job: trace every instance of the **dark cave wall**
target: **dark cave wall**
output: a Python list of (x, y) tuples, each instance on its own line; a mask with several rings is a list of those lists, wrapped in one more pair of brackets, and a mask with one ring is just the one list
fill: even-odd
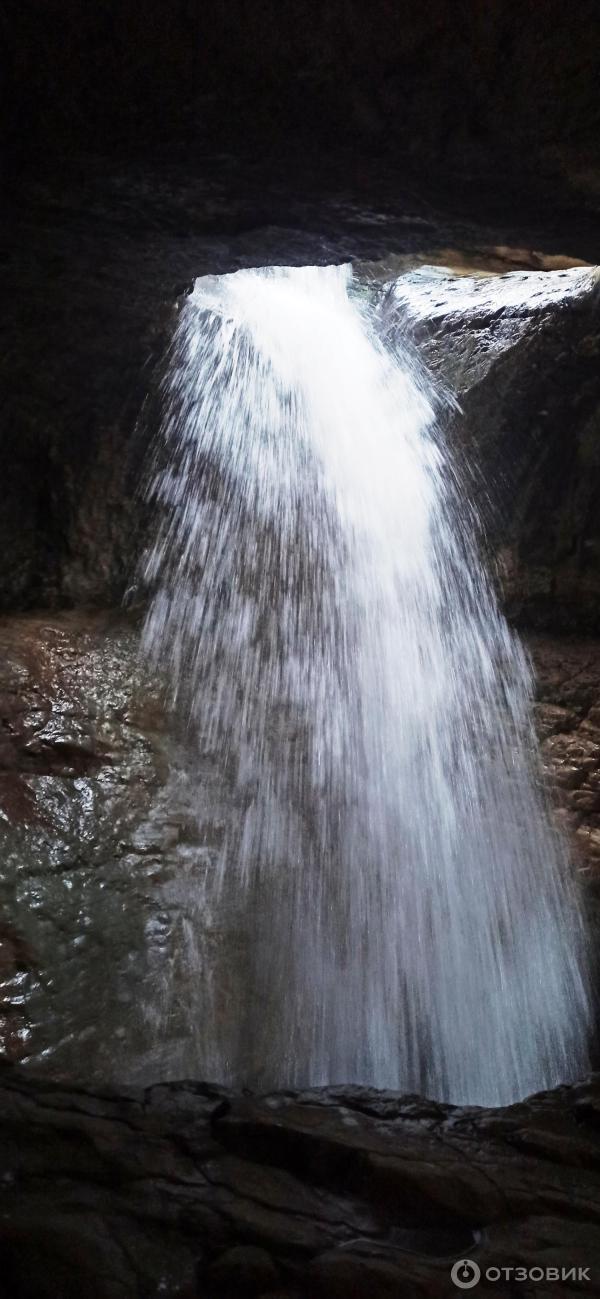
[[(560, 0), (470, 0), (394, 3), (390, 0), (293, 0), (278, 8), (261, 0), (156, 0), (84, 5), (75, 0), (10, 0), (0, 7), (0, 33), (6, 69), (0, 129), (16, 194), (0, 269), (6, 305), (0, 325), (0, 373), (4, 394), (0, 448), (0, 608), (119, 602), (133, 578), (146, 520), (142, 496), (156, 411), (142, 413), (146, 395), (155, 391), (178, 300), (198, 275), (273, 261), (300, 264), (473, 246), (473, 231), (445, 228), (438, 211), (416, 201), (412, 173), (458, 187), (471, 217), (484, 188), (561, 179), (551, 196), (566, 203), (566, 238), (550, 238), (551, 250), (598, 258), (597, 233), (582, 250), (568, 203), (595, 205), (600, 191), (600, 91), (595, 60), (600, 43), (600, 5), (582, 0), (574, 13)], [(564, 619), (600, 628), (600, 494), (597, 323), (590, 304), (579, 317), (556, 317), (553, 335), (535, 330), (520, 356), (507, 355), (487, 378), (474, 380), (464, 398), (465, 420), (496, 506), (494, 545), (506, 556), (511, 600), (527, 619)], [(214, 184), (204, 154), (232, 148), (237, 158), (226, 182)], [(319, 176), (299, 179), (299, 157), (313, 149), (324, 157)], [(513, 232), (525, 248), (537, 248), (522, 231), (520, 198), (508, 199)], [(278, 164), (253, 170), (256, 154), (273, 149)], [(512, 242), (498, 227), (475, 237), (489, 243)], [(537, 205), (541, 225), (554, 220), (554, 201)], [(448, 334), (441, 340), (448, 355), (456, 346)]]
[(499, 165), (510, 178), (534, 179), (537, 173), (565, 178), (594, 203), (599, 196), (600, 122), (597, 52), (600, 39), (600, 10), (595, 0), (580, 0), (574, 11), (561, 0), (440, 0), (395, 2), (391, 0), (295, 0), (277, 7), (263, 0), (153, 0), (82, 6), (78, 0), (15, 0), (4, 5), (0, 16), (7, 68), (3, 115), (5, 140), (13, 157), (30, 150), (39, 160), (49, 149), (57, 160), (71, 148), (104, 149), (188, 133), (207, 141), (252, 139), (264, 148), (294, 140), (358, 148), (363, 144), (408, 156), (417, 170), (495, 177)]
[(102, 254), (94, 228), (78, 242), (72, 236), (46, 242), (40, 229), (31, 233), (35, 252), (27, 269), (22, 262), (0, 326), (0, 372), (3, 395), (2, 426), (0, 441), (0, 609), (119, 601), (132, 580), (144, 511), (142, 492), (148, 469), (150, 426), (143, 427), (139, 418), (151, 381), (146, 365), (159, 362), (168, 340), (174, 313), (174, 285), (166, 289), (157, 264), (150, 282), (144, 277), (142, 249), (136, 254), (120, 241), (119, 256)]

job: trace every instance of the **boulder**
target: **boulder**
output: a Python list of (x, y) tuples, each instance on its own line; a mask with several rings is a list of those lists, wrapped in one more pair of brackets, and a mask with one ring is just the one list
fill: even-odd
[(482, 541), (496, 570), (508, 614), (523, 625), (597, 633), (600, 626), (600, 285), (596, 270), (575, 266), (569, 269), (470, 276), (434, 267), (404, 274), (391, 285), (385, 309), (390, 334), (407, 334), (448, 399), (439, 416), (467, 501), (474, 501), (482, 527)]

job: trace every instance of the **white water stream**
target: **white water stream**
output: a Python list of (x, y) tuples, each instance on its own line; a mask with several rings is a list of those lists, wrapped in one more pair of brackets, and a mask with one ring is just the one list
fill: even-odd
[[(212, 754), (231, 797), (219, 863), (205, 878), (197, 904), (197, 1028), (202, 1073), (220, 1080), (276, 1085), (357, 1082), (410, 1090), (457, 1102), (504, 1103), (583, 1071), (588, 1014), (581, 921), (562, 842), (552, 827), (537, 780), (537, 751), (530, 718), (531, 674), (523, 650), (499, 611), (472, 541), (473, 522), (437, 433), (427, 379), (378, 340), (376, 314), (346, 268), (250, 271), (198, 281), (181, 313), (168, 380), (163, 450), (169, 463), (153, 485), (164, 519), (146, 569), (155, 591), (143, 634), (145, 649), (166, 670), (178, 712), (187, 714), (201, 782), (201, 755)], [(235, 941), (217, 918), (235, 908)], [(212, 942), (202, 942), (202, 925), (212, 926)]]

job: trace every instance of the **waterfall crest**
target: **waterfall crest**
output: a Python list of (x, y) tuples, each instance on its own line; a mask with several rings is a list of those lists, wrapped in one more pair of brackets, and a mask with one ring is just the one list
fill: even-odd
[(473, 521), (435, 427), (435, 395), (415, 363), (380, 340), (376, 311), (347, 268), (248, 271), (198, 281), (181, 312), (166, 389), (163, 451), (168, 461), (151, 488), (163, 519), (145, 570), (154, 592), (143, 634), (144, 651), (166, 671), (175, 707), (187, 719), (200, 782), (202, 754), (217, 762), (229, 809), (218, 863), (199, 886), (195, 940), (198, 1071), (224, 1081), (270, 1086), (355, 1082), (419, 1092), (460, 1103), (501, 1104), (579, 1074), (585, 1067), (588, 1012), (583, 928), (563, 842), (552, 825), (540, 786), (531, 716), (531, 676), (527, 657), (499, 611), (473, 542)]

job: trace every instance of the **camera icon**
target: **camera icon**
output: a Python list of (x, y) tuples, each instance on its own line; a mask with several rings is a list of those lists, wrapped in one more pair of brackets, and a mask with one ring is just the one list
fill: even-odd
[(474, 1261), (467, 1259), (461, 1259), (455, 1263), (451, 1270), (451, 1279), (453, 1283), (458, 1289), (465, 1290), (471, 1289), (477, 1285), (481, 1277), (481, 1270), (478, 1265)]

